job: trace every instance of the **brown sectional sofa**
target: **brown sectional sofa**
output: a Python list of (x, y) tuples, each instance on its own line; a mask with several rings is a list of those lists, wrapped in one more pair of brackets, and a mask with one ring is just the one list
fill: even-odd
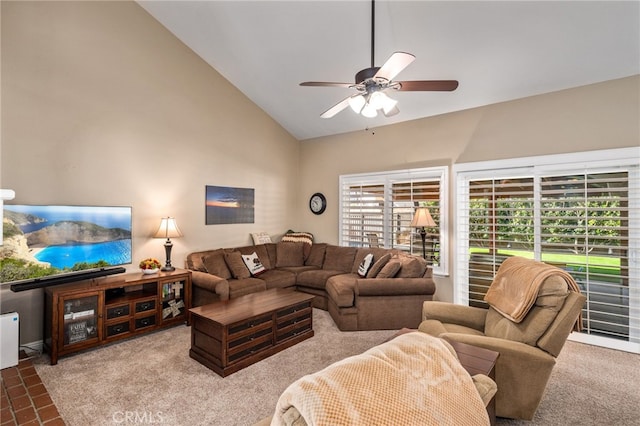
[[(192, 306), (198, 306), (272, 288), (289, 288), (315, 295), (314, 307), (329, 311), (339, 329), (344, 331), (386, 329), (417, 328), (422, 318), (422, 306), (424, 301), (431, 300), (436, 289), (431, 270), (423, 259), (393, 249), (344, 247), (322, 243), (280, 242), (264, 244), (194, 252), (187, 256), (186, 265), (192, 272)], [(240, 256), (255, 253), (267, 271), (252, 277)], [(366, 277), (358, 275), (358, 269), (368, 253), (374, 257)]]

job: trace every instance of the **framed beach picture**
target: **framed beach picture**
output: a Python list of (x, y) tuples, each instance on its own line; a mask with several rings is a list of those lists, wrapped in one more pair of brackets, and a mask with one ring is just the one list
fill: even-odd
[(240, 188), (216, 186), (206, 186), (205, 188), (205, 225), (220, 224), (249, 223), (254, 223), (254, 188)]

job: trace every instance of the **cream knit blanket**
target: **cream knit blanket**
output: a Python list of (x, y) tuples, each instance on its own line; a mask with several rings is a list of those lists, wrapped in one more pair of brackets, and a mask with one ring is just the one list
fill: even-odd
[(440, 339), (421, 332), (410, 332), (402, 335), (360, 354), (335, 363), (316, 373), (302, 377), (287, 388), (279, 399), (271, 425), (427, 425), (476, 426), (489, 424), (488, 416), (482, 400), (471, 378), (455, 356)]

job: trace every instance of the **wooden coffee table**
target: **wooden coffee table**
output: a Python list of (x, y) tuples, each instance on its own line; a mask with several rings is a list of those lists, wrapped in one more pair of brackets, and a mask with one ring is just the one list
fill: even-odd
[(191, 342), (190, 357), (198, 361), (220, 375), (224, 377), (257, 362), (313, 336), (312, 321), (312, 305), (313, 295), (286, 289), (272, 289), (191, 309)]

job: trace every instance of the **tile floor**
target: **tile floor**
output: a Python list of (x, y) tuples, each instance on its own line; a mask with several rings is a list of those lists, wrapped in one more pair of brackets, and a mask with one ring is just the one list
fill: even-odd
[(21, 359), (18, 365), (0, 370), (1, 376), (0, 417), (0, 426), (46, 425), (51, 426), (65, 425), (46, 388), (37, 373), (31, 359), (27, 359), (25, 354), (21, 353)]

